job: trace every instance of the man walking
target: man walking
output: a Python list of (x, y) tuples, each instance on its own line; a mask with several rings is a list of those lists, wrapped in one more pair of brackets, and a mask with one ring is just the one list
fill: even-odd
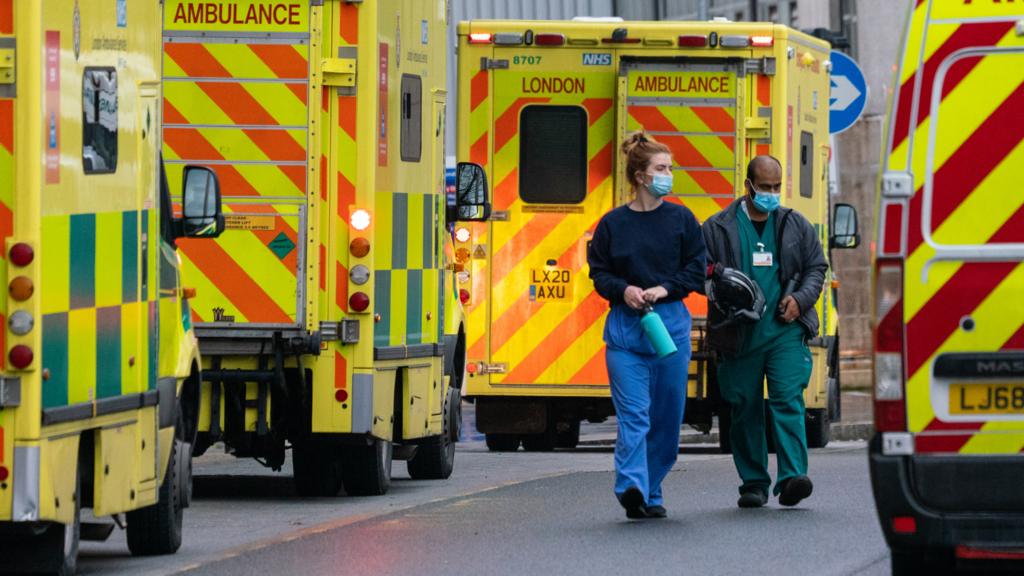
[(758, 284), (765, 297), (766, 309), (755, 324), (723, 323), (720, 313), (710, 307), (708, 343), (718, 356), (718, 381), (722, 398), (730, 404), (732, 420), (730, 435), (734, 462), (742, 481), (738, 506), (751, 509), (767, 504), (771, 478), (768, 473), (763, 384), (767, 378), (768, 406), (771, 413), (779, 469), (774, 491), (782, 505), (793, 506), (811, 494), (813, 486), (808, 476), (803, 393), (812, 372), (812, 358), (805, 339), (818, 334), (819, 322), (814, 306), (821, 292), (827, 266), (822, 247), (813, 226), (797, 211), (779, 206), (782, 186), (781, 164), (772, 156), (757, 156), (747, 165), (746, 195), (706, 221), (703, 227), (710, 262), (741, 271)]

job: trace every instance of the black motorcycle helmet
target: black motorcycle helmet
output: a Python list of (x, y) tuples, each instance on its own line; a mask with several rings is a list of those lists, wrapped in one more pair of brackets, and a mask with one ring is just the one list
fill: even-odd
[(706, 284), (706, 292), (709, 302), (724, 316), (723, 320), (711, 327), (718, 328), (739, 322), (751, 324), (758, 322), (766, 310), (766, 301), (763, 293), (758, 284), (741, 271), (716, 264), (710, 268)]

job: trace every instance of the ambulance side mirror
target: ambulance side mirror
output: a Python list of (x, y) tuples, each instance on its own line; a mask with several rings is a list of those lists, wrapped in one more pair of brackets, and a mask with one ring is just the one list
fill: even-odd
[(856, 210), (852, 205), (839, 203), (835, 206), (834, 215), (832, 223), (832, 235), (830, 241), (831, 248), (846, 249), (850, 249), (858, 247), (860, 243), (860, 236), (858, 230), (858, 223)]
[(486, 174), (483, 168), (478, 164), (466, 162), (459, 162), (456, 167), (456, 186), (455, 221), (485, 221), (490, 217), (491, 207), (488, 190)]
[(218, 179), (216, 173), (209, 168), (196, 166), (186, 166), (183, 181), (181, 235), (185, 237), (198, 238), (213, 238), (219, 236), (225, 227), (225, 220), (222, 211), (221, 198)]

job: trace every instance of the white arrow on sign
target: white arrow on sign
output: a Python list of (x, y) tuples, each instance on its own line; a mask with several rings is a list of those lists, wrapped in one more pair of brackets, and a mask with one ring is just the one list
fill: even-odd
[(830, 111), (844, 111), (860, 97), (862, 93), (846, 76), (834, 75), (831, 78)]

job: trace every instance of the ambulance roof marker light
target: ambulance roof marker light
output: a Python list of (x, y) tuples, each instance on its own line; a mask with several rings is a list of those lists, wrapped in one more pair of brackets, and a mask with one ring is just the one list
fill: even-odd
[(772, 47), (774, 44), (774, 40), (773, 36), (769, 35), (754, 35), (750, 37), (750, 45), (754, 47)]
[(563, 46), (566, 42), (566, 38), (564, 34), (556, 33), (537, 33), (534, 39), (536, 45), (541, 46)]
[(492, 43), (493, 36), (489, 33), (469, 33), (469, 44), (488, 44)]
[(678, 47), (706, 47), (708, 41), (707, 36), (703, 35), (680, 35), (678, 38)]
[(743, 35), (724, 35), (719, 38), (719, 45), (724, 48), (745, 48), (750, 46), (750, 37)]
[(496, 45), (510, 46), (515, 45), (521, 45), (523, 42), (523, 34), (515, 32), (503, 32), (493, 34), (493, 43)]

